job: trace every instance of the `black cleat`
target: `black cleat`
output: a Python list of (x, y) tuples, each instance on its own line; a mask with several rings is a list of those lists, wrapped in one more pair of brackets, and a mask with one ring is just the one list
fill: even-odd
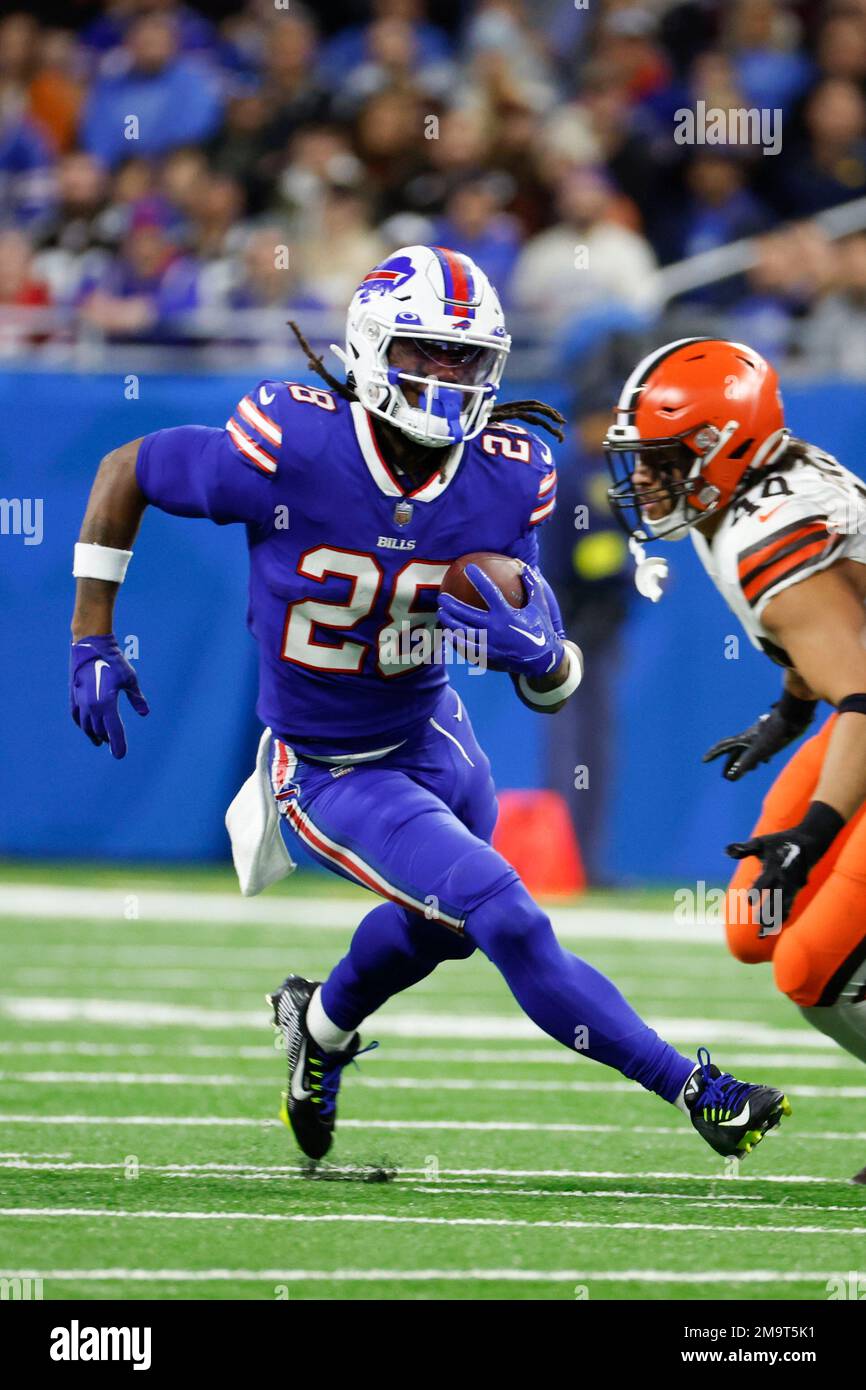
[(291, 974), (274, 993), (266, 997), (274, 1012), (274, 1023), (285, 1043), (288, 1063), (288, 1088), (282, 1099), (280, 1118), (291, 1128), (302, 1151), (313, 1160), (322, 1159), (331, 1147), (336, 1121), (336, 1102), (343, 1068), (359, 1053), (360, 1037), (354, 1034), (347, 1048), (340, 1052), (326, 1051), (315, 1042), (306, 1027), (306, 1015), (310, 1000), (319, 984)]
[(701, 1047), (697, 1054), (699, 1068), (687, 1084), (684, 1098), (691, 1115), (692, 1124), (705, 1141), (720, 1155), (742, 1158), (755, 1147), (769, 1130), (779, 1124), (782, 1117), (792, 1113), (790, 1104), (783, 1092), (773, 1087), (742, 1082), (711, 1064), (709, 1052)]

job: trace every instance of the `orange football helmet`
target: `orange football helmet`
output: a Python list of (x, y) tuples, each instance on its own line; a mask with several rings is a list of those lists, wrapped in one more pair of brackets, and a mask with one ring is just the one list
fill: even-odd
[[(710, 338), (689, 338), (671, 342), (643, 358), (626, 381), (616, 408), (616, 423), (608, 429), (604, 449), (614, 484), (608, 495), (615, 514), (630, 534), (639, 540), (682, 538), (692, 526), (728, 505), (749, 484), (755, 470), (771, 465), (785, 449), (788, 438), (776, 371), (760, 354), (742, 343)], [(672, 509), (655, 523), (646, 518), (646, 509), (661, 501), (671, 501)], [(636, 487), (632, 477), (638, 462), (654, 475), (651, 486)]]

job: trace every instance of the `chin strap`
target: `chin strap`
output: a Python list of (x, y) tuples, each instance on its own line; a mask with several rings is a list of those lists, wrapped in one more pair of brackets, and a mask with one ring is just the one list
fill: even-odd
[(648, 556), (642, 544), (632, 536), (628, 542), (629, 550), (635, 563), (634, 582), (639, 593), (654, 603), (658, 602), (663, 594), (663, 584), (669, 574), (669, 566), (664, 558), (657, 556)]

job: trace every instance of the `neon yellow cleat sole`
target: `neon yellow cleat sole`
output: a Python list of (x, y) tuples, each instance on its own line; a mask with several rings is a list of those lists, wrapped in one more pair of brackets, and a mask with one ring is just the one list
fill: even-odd
[(791, 1105), (787, 1097), (783, 1095), (778, 1110), (771, 1116), (767, 1120), (761, 1128), (747, 1131), (738, 1144), (737, 1149), (738, 1156), (744, 1156), (750, 1153), (761, 1141), (769, 1130), (778, 1126), (781, 1121), (782, 1117), (788, 1117), (793, 1113)]

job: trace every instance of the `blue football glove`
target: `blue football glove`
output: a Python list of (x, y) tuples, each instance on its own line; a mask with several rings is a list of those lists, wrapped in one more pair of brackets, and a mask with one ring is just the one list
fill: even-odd
[(149, 714), (149, 705), (140, 690), (135, 671), (120, 649), (115, 637), (111, 635), (87, 636), (72, 644), (70, 656), (70, 701), (72, 718), (96, 747), (107, 742), (113, 756), (118, 759), (123, 758), (127, 751), (125, 731), (118, 709), (118, 694), (124, 689), (133, 708), (141, 717)]
[(513, 608), (488, 576), (475, 565), (469, 564), (464, 572), (487, 604), (486, 610), (473, 607), (448, 594), (439, 595), (439, 620), (444, 627), (463, 636), (468, 650), (478, 651), (480, 644), (489, 666), (532, 678), (547, 675), (556, 670), (565, 655), (564, 638), (555, 601), (545, 579), (539, 571), (527, 565), (523, 571), (523, 580), (527, 593), (527, 602), (523, 608)]

